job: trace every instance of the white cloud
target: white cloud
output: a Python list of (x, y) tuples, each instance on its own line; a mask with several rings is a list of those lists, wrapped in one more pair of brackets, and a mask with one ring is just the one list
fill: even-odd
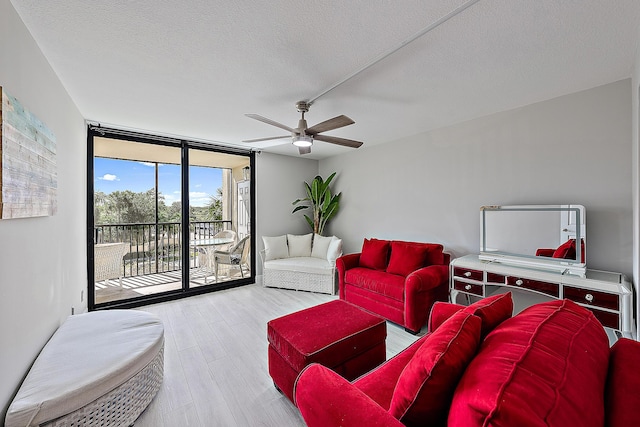
[(149, 162), (139, 162), (139, 164), (141, 164), (145, 166), (151, 167), (155, 167), (155, 163)]
[(106, 173), (108, 174), (104, 174), (101, 178), (100, 176), (98, 179), (108, 181), (119, 181), (119, 179), (116, 175), (110, 174)]
[[(190, 205), (192, 206), (201, 207), (206, 206), (210, 203), (211, 199), (209, 194), (205, 192), (190, 192), (189, 195)], [(181, 195), (180, 191), (174, 191), (173, 193), (167, 194), (163, 194), (165, 203), (168, 206), (175, 202), (181, 201)]]
[(178, 193), (177, 194), (177, 196), (172, 194), (164, 194), (164, 197), (165, 205), (169, 206), (175, 202), (176, 202), (180, 201), (180, 196), (179, 192), (175, 192), (174, 194)]
[(189, 195), (190, 204), (193, 206), (205, 206), (209, 204), (210, 200), (210, 196), (208, 193), (204, 192), (190, 192)]

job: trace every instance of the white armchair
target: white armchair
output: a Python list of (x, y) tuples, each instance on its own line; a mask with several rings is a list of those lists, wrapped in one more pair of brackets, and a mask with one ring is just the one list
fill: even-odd
[(242, 277), (244, 277), (243, 267), (249, 267), (248, 261), (250, 250), (250, 235), (243, 238), (227, 251), (219, 251), (217, 250), (213, 251), (215, 280), (218, 281), (218, 267), (220, 264), (232, 266), (238, 266)]
[(123, 258), (127, 251), (127, 243), (116, 243), (96, 244), (94, 247), (94, 282), (104, 281), (107, 285), (110, 279), (118, 278), (120, 287), (122, 290)]

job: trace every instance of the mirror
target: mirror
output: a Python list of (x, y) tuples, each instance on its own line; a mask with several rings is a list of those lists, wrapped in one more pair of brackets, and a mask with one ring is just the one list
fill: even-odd
[(480, 210), (480, 243), (480, 259), (534, 267), (561, 270), (576, 274), (584, 274), (586, 267), (586, 232), (585, 209), (582, 205), (523, 205), (519, 206), (483, 206)]

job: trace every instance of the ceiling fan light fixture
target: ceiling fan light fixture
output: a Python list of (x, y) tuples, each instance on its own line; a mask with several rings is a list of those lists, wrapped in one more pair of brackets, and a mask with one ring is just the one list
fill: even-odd
[(292, 144), (298, 147), (309, 147), (313, 145), (313, 138), (309, 136), (306, 136), (298, 135), (293, 137)]

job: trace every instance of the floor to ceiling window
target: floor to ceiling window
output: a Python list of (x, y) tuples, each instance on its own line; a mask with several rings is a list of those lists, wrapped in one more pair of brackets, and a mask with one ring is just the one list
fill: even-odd
[(254, 282), (255, 257), (252, 252), (251, 211), (251, 176), (253, 153), (240, 152), (196, 142), (140, 134), (90, 126), (88, 132), (88, 225), (87, 232), (89, 309), (134, 306)]

